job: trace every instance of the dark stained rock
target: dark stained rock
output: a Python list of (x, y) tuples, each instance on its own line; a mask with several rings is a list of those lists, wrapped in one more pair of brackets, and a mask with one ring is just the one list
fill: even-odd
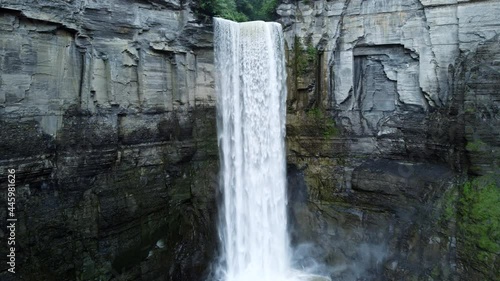
[[(299, 253), (313, 254), (334, 280), (489, 280), (496, 274), (494, 261), (479, 266), (463, 246), (458, 225), (459, 218), (443, 219), (444, 210), (457, 210), (463, 178), (500, 173), (498, 165), (498, 146), (500, 128), (498, 122), (498, 57), (500, 53), (498, 38), (500, 2), (496, 1), (319, 1), (281, 1), (277, 11), (284, 27), (288, 58), (287, 143), (288, 150), (291, 225), (293, 240)], [(316, 264), (310, 260), (299, 259), (298, 263), (304, 265)]]
[[(216, 246), (215, 200), (218, 166), (212, 67), (213, 53), (210, 38), (211, 27), (189, 23), (195, 19), (186, 1), (1, 1), (0, 9), (0, 177), (3, 184), (6, 169), (16, 168), (17, 201), (16, 280), (202, 280), (213, 257)], [(6, 280), (10, 277), (4, 255), (0, 259), (0, 280)], [(0, 219), (6, 221), (6, 200), (0, 201)], [(5, 254), (7, 245), (1, 242), (0, 251)], [(8, 235), (3, 228), (0, 232), (2, 240)], [(193, 35), (185, 42), (185, 34)]]

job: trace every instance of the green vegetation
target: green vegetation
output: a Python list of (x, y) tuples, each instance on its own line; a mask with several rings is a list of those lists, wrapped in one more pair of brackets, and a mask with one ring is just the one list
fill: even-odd
[(486, 146), (487, 148), (487, 144), (482, 141), (483, 140), (478, 139), (471, 142), (468, 142), (466, 146), (466, 149), (469, 151), (477, 152), (482, 151)]
[(443, 217), (444, 221), (446, 221), (455, 220), (456, 214), (456, 208), (458, 200), (458, 190), (457, 188), (453, 188), (447, 191), (446, 191), (443, 197), (444, 198)]
[(275, 19), (275, 11), (278, 4), (278, 0), (200, 0), (196, 12), (200, 15), (211, 17), (219, 17), (239, 22), (255, 20), (259, 20), (270, 21)]
[(326, 138), (330, 138), (338, 135), (338, 130), (334, 121), (334, 120), (325, 114), (324, 111), (319, 108), (312, 108), (307, 111), (307, 118), (310, 124), (309, 127), (314, 129), (318, 136), (322, 135), (322, 136)]
[(464, 248), (467, 253), (475, 253), (477, 259), (488, 264), (492, 263), (496, 256), (500, 254), (500, 187), (498, 184), (498, 178), (485, 176), (466, 182), (463, 187), (459, 200), (458, 212), (459, 218), (458, 223), (459, 229), (463, 237)]
[(453, 225), (456, 225), (456, 233), (459, 255), (467, 259), (467, 264), (482, 274), (487, 280), (500, 281), (500, 268), (497, 267), (500, 257), (500, 174), (493, 174), (472, 179), (445, 192), (443, 196), (443, 210), (441, 223), (444, 229), (454, 229)]
[(293, 55), (294, 53), (294, 68), (297, 75), (303, 75), (307, 73), (316, 63), (318, 53), (317, 49), (313, 46), (311, 42), (308, 42), (304, 45), (299, 37), (295, 37), (294, 40)]

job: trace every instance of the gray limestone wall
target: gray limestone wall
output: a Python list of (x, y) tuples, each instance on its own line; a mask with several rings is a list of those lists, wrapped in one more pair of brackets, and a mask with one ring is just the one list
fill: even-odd
[[(18, 275), (8, 274), (4, 256), (0, 257), (0, 280), (180, 280), (203, 280), (216, 251), (216, 210), (218, 158), (214, 101), (212, 26), (198, 22), (193, 9), (197, 1), (157, 0), (118, 0), (30, 1), (0, 0), (0, 182), (5, 182), (5, 169), (17, 169), (17, 248)], [(300, 266), (321, 263), (320, 269), (336, 280), (478, 280), (500, 275), (496, 270), (485, 272), (474, 266), (460, 249), (456, 220), (442, 219), (456, 186), (464, 175), (497, 174), (499, 154), (499, 57), (500, 1), (331, 0), (305, 1), (282, 0), (277, 10), (286, 35), (288, 78), (287, 148), (291, 231)], [(0, 201), (0, 221), (7, 217), (5, 201)], [(0, 230), (0, 240), (5, 240), (7, 232)], [(0, 252), (6, 252), (6, 243), (0, 243)], [(299, 258), (305, 253), (316, 260)]]
[[(0, 258), (0, 280), (201, 280), (215, 251), (215, 197), (217, 185), (218, 157), (215, 122), (212, 27), (199, 24), (192, 11), (192, 1), (0, 1), (0, 175), (2, 184), (6, 182), (7, 169), (16, 169), (16, 199), (16, 275), (7, 272), (6, 254)], [(7, 202), (0, 200), (0, 240), (4, 241), (9, 234), (3, 226), (7, 216)], [(0, 252), (7, 253), (7, 243), (1, 243)]]
[[(283, 0), (276, 10), (284, 27), (288, 54), (289, 89), (287, 131), (290, 209), (292, 236), (299, 250), (316, 257), (316, 262), (328, 266), (321, 268), (336, 280), (499, 280), (498, 252), (490, 262), (478, 261), (476, 255), (464, 246), (464, 239), (459, 232), (459, 217), (447, 218), (445, 209), (456, 211), (456, 201), (463, 179), (467, 177), (499, 175), (500, 148), (498, 144), (499, 114), (498, 40), (500, 1), (337, 0), (299, 1)], [(315, 264), (308, 259), (297, 260), (300, 265)]]
[[(285, 29), (287, 45), (291, 51), (296, 43), (313, 47), (321, 54), (318, 67), (322, 70), (321, 80), (311, 77), (300, 82), (296, 91), (302, 91), (307, 100), (298, 105), (290, 105), (301, 108), (320, 107), (328, 109), (341, 127), (351, 135), (357, 136), (358, 142), (352, 149), (367, 154), (375, 154), (386, 146), (381, 140), (395, 135), (404, 136), (403, 129), (393, 123), (403, 123), (404, 114), (411, 114), (430, 125), (421, 132), (430, 130), (440, 125), (424, 121), (435, 111), (455, 109), (454, 118), (463, 119), (466, 113), (461, 99), (475, 99), (474, 94), (485, 95), (477, 92), (465, 96), (456, 87), (460, 81), (459, 72), (464, 63), (463, 58), (481, 51), (481, 46), (490, 42), (496, 42), (500, 25), (496, 17), (500, 10), (500, 1), (460, 1), (454, 0), (432, 1), (370, 1), (350, 0), (346, 1), (284, 1), (276, 10)], [(487, 111), (492, 112), (498, 109), (497, 94), (489, 88), (493, 103)], [(499, 157), (498, 145), (491, 148), (492, 156), (487, 160), (493, 162)], [(494, 75), (498, 71), (493, 59), (485, 66)], [(392, 153), (403, 153), (404, 144), (400, 144)], [(438, 135), (457, 134), (439, 129)], [(498, 84), (489, 78), (485, 78), (484, 84)], [(379, 61), (384, 67), (376, 67), (370, 62)], [(441, 158), (451, 158), (445, 153)], [(386, 97), (381, 96), (380, 91), (385, 92)], [(414, 153), (423, 154), (422, 150), (418, 150)], [(436, 140), (443, 141), (440, 135)], [(434, 154), (443, 154), (435, 150)], [(372, 56), (382, 57), (377, 59)]]

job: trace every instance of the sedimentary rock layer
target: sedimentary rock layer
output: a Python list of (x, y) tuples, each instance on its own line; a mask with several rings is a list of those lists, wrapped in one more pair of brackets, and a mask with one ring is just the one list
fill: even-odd
[(296, 216), (295, 235), (298, 244), (313, 240), (321, 246), (311, 250), (319, 259), (332, 266), (327, 269), (340, 280), (394, 280), (415, 278), (421, 280), (464, 280), (487, 279), (500, 273), (492, 269), (496, 265), (477, 263), (470, 253), (464, 252), (457, 241), (456, 223), (442, 218), (444, 205), (453, 206), (449, 201), (456, 189), (456, 176), (499, 174), (500, 149), (497, 138), (500, 131), (498, 92), (498, 41), (500, 1), (426, 1), (400, 0), (378, 1), (345, 0), (333, 1), (293, 1), (283, 0), (277, 10), (283, 25), (288, 48), (289, 86), (287, 134), (290, 181), (291, 213)]
[[(189, 280), (202, 277), (215, 247), (214, 200), (217, 183), (217, 151), (214, 103), (212, 29), (196, 23), (189, 1), (0, 1), (0, 169), (3, 183), (7, 168), (16, 168), (17, 184), (17, 275), (6, 272), (5, 254), (1, 257), (0, 280), (118, 280)], [(0, 219), (6, 221), (6, 200), (0, 202)], [(6, 253), (7, 243), (1, 243), (0, 252)], [(0, 237), (3, 241), (7, 234), (2, 231)]]

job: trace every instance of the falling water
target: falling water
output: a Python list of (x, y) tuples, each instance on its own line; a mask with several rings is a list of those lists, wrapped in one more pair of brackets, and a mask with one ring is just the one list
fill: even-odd
[(278, 23), (255, 22), (237, 23), (222, 19), (215, 19), (215, 56), (217, 75), (217, 97), (219, 146), (221, 151), (221, 182), (224, 196), (223, 209), (224, 213), (220, 227), (225, 263), (225, 273), (223, 279), (227, 281), (268, 281), (291, 280), (286, 278), (290, 271), (290, 262), (287, 233), (285, 147), (284, 141), (285, 129), (285, 100), (286, 96), (284, 50), (283, 37), (281, 27)]
[(220, 180), (224, 197), (219, 231), (223, 249), (219, 280), (226, 281), (326, 281), (331, 279), (303, 273), (292, 269), (287, 229), (286, 196), (285, 125), (286, 77), (283, 33), (280, 25), (276, 23), (255, 22), (237, 23), (222, 19), (215, 19), (215, 53), (219, 148), (221, 156), (221, 175)]

